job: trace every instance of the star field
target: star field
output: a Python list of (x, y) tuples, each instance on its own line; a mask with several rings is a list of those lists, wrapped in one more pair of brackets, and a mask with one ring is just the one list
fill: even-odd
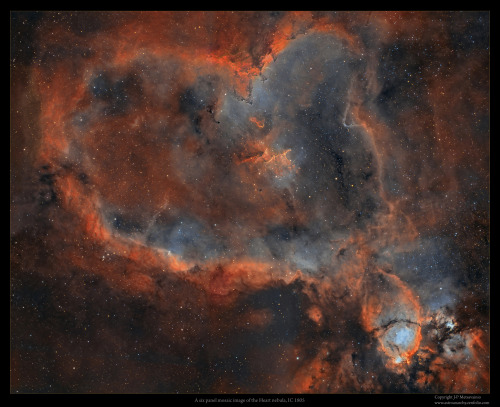
[(490, 390), (489, 169), (489, 12), (340, 12), (200, 11), (60, 12), (11, 12), (10, 299), (11, 393), (194, 393), (198, 394), (455, 393), (487, 394)]

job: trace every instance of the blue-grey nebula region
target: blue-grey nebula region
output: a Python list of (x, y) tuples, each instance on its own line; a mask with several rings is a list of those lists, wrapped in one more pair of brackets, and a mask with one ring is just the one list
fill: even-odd
[(489, 166), (489, 12), (307, 12), (236, 11), (62, 12), (11, 12), (11, 130), (10, 193), (11, 393), (319, 394), (340, 393), (490, 393)]

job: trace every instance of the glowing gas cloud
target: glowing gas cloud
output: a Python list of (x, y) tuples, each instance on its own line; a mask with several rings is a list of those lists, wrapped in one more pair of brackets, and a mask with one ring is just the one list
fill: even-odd
[(10, 221), (11, 299), (11, 393), (489, 393), (489, 14), (484, 12), (354, 12), (137, 11), (131, 12), (11, 12), (11, 212)]

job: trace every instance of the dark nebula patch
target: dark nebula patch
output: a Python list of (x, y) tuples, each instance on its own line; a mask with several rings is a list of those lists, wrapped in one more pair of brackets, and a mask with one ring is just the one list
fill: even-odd
[(10, 315), (11, 393), (160, 393), (171, 394), (490, 393), (490, 337), (489, 12), (212, 12), (44, 12), (11, 12)]

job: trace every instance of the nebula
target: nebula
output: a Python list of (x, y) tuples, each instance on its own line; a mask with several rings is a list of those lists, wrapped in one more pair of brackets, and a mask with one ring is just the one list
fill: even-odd
[(202, 394), (457, 393), (490, 394), (489, 162), (489, 31), (489, 12), (234, 11), (24, 12), (11, 12), (10, 255), (10, 393), (189, 393)]

